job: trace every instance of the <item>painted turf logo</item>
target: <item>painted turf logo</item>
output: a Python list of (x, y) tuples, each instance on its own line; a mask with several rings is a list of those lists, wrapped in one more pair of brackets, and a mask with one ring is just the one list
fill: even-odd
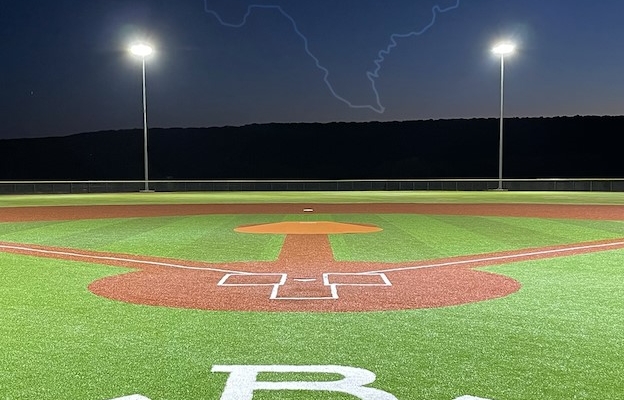
[[(252, 400), (256, 391), (304, 391), (327, 392), (347, 394), (362, 400), (398, 400), (398, 398), (386, 391), (366, 386), (374, 382), (377, 377), (374, 373), (365, 369), (346, 366), (327, 365), (294, 366), (290, 365), (214, 365), (211, 372), (230, 374), (221, 395), (220, 400)], [(343, 379), (315, 381), (311, 380), (301, 381), (263, 381), (257, 379), (260, 373), (282, 374), (295, 373), (324, 374), (341, 375)], [(117, 398), (111, 400), (151, 400), (144, 396), (137, 394)], [(465, 395), (453, 400), (489, 400), (483, 398)]]

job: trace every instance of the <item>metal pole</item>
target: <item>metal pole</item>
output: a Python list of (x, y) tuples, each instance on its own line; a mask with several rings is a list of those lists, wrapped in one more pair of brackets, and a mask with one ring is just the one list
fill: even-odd
[(504, 103), (504, 55), (501, 55), (501, 81), (500, 86), (501, 90), (500, 97), (500, 118), (499, 141), (499, 176), (498, 189), (501, 190), (503, 189), (503, 139)]
[(148, 163), (148, 137), (147, 118), (146, 95), (146, 73), (145, 56), (142, 59), (142, 82), (143, 104), (143, 116), (144, 138), (144, 177), (145, 175), (144, 190), (149, 192)]

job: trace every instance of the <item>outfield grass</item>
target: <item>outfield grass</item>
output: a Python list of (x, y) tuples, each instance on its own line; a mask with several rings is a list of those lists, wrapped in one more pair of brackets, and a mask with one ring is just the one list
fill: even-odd
[(0, 207), (55, 205), (95, 205), (118, 204), (161, 204), (165, 203), (178, 204), (225, 203), (500, 203), (575, 204), (624, 204), (624, 193), (616, 192), (543, 192), (481, 191), (468, 192), (456, 191), (338, 191), (334, 192), (178, 192), (90, 194), (44, 195), (0, 195)]
[[(295, 364), (300, 365), (345, 365), (368, 369), (378, 375), (374, 386), (392, 393), (399, 399), (451, 400), (466, 394), (497, 400), (574, 399), (621, 399), (624, 317), (621, 297), (624, 287), (624, 250), (509, 264), (485, 269), (515, 278), (522, 283), (522, 290), (503, 299), (439, 309), (361, 313), (290, 313), (214, 312), (127, 304), (95, 296), (86, 289), (94, 279), (129, 271), (123, 268), (0, 253), (0, 399), (64, 399), (105, 400), (138, 392), (154, 400), (192, 400), (219, 399), (228, 375), (210, 372), (213, 365)], [(624, 237), (624, 222), (491, 217), (354, 214), (304, 217), (375, 224), (385, 228), (379, 234), (331, 236), (331, 242), (337, 259), (403, 261), (612, 238)], [(0, 240), (218, 262), (275, 259), (284, 236), (235, 234), (232, 229), (237, 225), (293, 219), (292, 215), (213, 215), (76, 221), (0, 223)], [(353, 400), (354, 396), (299, 392), (258, 392), (253, 400), (284, 399)], [(64, 204), (85, 200), (79, 196), (54, 200)], [(110, 204), (112, 195), (91, 201)], [(44, 205), (41, 197), (28, 205)], [(284, 379), (268, 374), (263, 379)], [(153, 194), (141, 194), (154, 202)], [(481, 193), (488, 197), (502, 193)], [(194, 199), (211, 197), (203, 193)]]

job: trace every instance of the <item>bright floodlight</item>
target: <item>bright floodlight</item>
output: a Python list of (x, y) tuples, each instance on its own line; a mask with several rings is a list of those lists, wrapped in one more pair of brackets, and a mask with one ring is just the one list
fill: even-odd
[(492, 52), (500, 57), (501, 70), (500, 77), (500, 86), (501, 90), (500, 101), (500, 117), (499, 140), (499, 177), (498, 190), (503, 190), (503, 144), (504, 104), (504, 62), (505, 56), (513, 53), (515, 49), (515, 44), (508, 42), (500, 42), (492, 48)]
[(514, 52), (515, 50), (515, 44), (506, 42), (504, 43), (500, 43), (495, 46), (492, 50), (492, 52), (496, 54), (501, 56), (510, 54)]
[(149, 183), (148, 170), (149, 166), (148, 159), (148, 146), (147, 142), (148, 138), (147, 115), (146, 98), (146, 57), (153, 53), (153, 49), (150, 45), (143, 43), (137, 43), (129, 46), (129, 51), (134, 55), (141, 57), (142, 67), (142, 80), (143, 114), (144, 142), (144, 160), (145, 182), (145, 192), (149, 192)]
[(140, 44), (135, 44), (131, 46), (129, 50), (133, 54), (138, 56), (143, 57), (149, 56), (153, 52), (153, 48), (147, 44), (139, 43)]

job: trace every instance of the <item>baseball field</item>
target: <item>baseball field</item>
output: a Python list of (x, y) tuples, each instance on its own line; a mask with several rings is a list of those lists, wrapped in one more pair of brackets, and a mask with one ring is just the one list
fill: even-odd
[(624, 193), (570, 192), (223, 192), (215, 193), (156, 193), (0, 196), (0, 400), (34, 399), (129, 400), (312, 400), (410, 400), (449, 400), (622, 399), (624, 380)]

